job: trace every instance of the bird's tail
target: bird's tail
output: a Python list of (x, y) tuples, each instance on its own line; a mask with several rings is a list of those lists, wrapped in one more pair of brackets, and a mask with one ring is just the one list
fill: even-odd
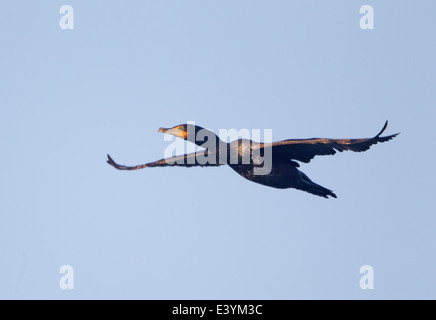
[(304, 173), (300, 172), (301, 174), (302, 179), (300, 180), (296, 186), (297, 189), (308, 192), (312, 194), (326, 198), (330, 196), (334, 198), (338, 198), (337, 197), (333, 192), (333, 191), (323, 187), (315, 183), (308, 178)]

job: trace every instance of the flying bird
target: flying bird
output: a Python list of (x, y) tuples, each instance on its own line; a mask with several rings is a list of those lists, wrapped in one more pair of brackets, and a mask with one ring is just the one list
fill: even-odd
[[(279, 189), (293, 188), (326, 198), (331, 197), (337, 197), (333, 191), (315, 183), (305, 174), (298, 169), (300, 166), (298, 162), (308, 163), (317, 155), (333, 155), (337, 152), (347, 151), (362, 152), (368, 150), (372, 145), (390, 140), (400, 133), (382, 137), (381, 135), (389, 124), (387, 120), (381, 131), (374, 138), (350, 139), (330, 139), (322, 138), (300, 139), (292, 139), (269, 143), (260, 143), (247, 139), (239, 139), (229, 143), (222, 141), (214, 132), (192, 124), (183, 124), (168, 128), (160, 128), (158, 132), (170, 134), (204, 147), (206, 142), (209, 144), (208, 149), (188, 154), (162, 159), (157, 161), (135, 166), (126, 166), (117, 164), (108, 154), (107, 163), (119, 170), (136, 170), (144, 168), (173, 166), (190, 167), (196, 166), (207, 167), (215, 167), (223, 165), (228, 165), (241, 176), (253, 182)], [(271, 155), (270, 167), (266, 174), (257, 174), (256, 170), (265, 167), (265, 159), (267, 154)]]

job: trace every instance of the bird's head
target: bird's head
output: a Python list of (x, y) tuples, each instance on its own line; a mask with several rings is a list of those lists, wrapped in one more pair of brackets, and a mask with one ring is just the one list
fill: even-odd
[(207, 141), (209, 137), (213, 137), (214, 141), (219, 138), (211, 131), (196, 125), (192, 124), (181, 124), (175, 126), (171, 128), (159, 128), (158, 132), (170, 134), (182, 139), (189, 141), (198, 145), (200, 145)]
[(170, 134), (183, 139), (186, 140), (188, 139), (188, 125), (186, 124), (180, 124), (182, 125), (178, 125), (171, 128), (159, 128), (158, 132)]

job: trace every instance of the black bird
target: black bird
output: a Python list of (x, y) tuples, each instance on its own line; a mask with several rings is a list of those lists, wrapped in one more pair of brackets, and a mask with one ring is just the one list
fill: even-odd
[[(313, 182), (302, 172), (297, 169), (300, 165), (296, 161), (308, 163), (317, 155), (334, 155), (337, 151), (341, 152), (346, 150), (361, 152), (368, 150), (372, 145), (390, 140), (399, 134), (381, 137), (387, 126), (387, 120), (381, 131), (374, 138), (350, 139), (327, 139), (323, 138), (301, 139), (292, 139), (271, 143), (259, 143), (246, 139), (241, 139), (228, 143), (223, 141), (213, 132), (198, 126), (190, 124), (182, 124), (168, 129), (160, 127), (159, 132), (167, 133), (204, 147), (208, 144), (207, 149), (193, 153), (164, 159), (136, 166), (125, 166), (117, 164), (109, 155), (107, 163), (120, 170), (135, 170), (150, 167), (181, 166), (185, 167), (202, 166), (213, 166), (228, 165), (239, 174), (249, 180), (264, 185), (280, 189), (295, 188), (326, 198), (330, 196), (336, 198), (336, 195), (332, 191)], [(269, 171), (265, 161), (267, 153), (271, 155)], [(263, 174), (259, 174), (255, 171), (262, 169), (266, 170)]]

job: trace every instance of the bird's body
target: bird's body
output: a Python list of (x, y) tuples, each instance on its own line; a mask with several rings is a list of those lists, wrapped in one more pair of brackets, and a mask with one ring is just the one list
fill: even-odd
[[(228, 156), (227, 160), (227, 164), (240, 175), (250, 181), (263, 185), (279, 189), (284, 189), (293, 188), (303, 190), (324, 197), (328, 195), (336, 197), (334, 193), (325, 188), (313, 183), (304, 173), (297, 169), (300, 165), (287, 157), (272, 156), (271, 171), (267, 174), (256, 174), (254, 171), (255, 168), (262, 169), (264, 164), (264, 159), (261, 158), (260, 153), (255, 151), (263, 148), (262, 143), (256, 143), (246, 139), (239, 139), (229, 144), (229, 149), (228, 154), (233, 150), (238, 150), (238, 163), (232, 164)], [(247, 157), (248, 152), (250, 159), (250, 164), (243, 164), (241, 160)]]
[[(387, 121), (380, 133), (373, 138), (355, 139), (323, 139), (319, 138), (305, 139), (293, 139), (270, 143), (262, 143), (254, 142), (248, 139), (240, 139), (227, 143), (218, 138), (213, 132), (194, 125), (179, 125), (169, 129), (159, 129), (159, 131), (171, 134), (204, 147), (205, 142), (209, 142), (207, 149), (190, 154), (163, 159), (142, 165), (130, 167), (119, 165), (108, 155), (108, 163), (119, 170), (135, 170), (148, 167), (167, 166), (181, 166), (185, 167), (200, 166), (215, 166), (228, 165), (241, 176), (253, 182), (267, 186), (280, 189), (295, 188), (323, 197), (337, 197), (332, 191), (313, 182), (302, 172), (298, 169), (299, 165), (298, 161), (307, 163), (317, 155), (332, 155), (339, 151), (348, 150), (358, 152), (366, 151), (375, 143), (388, 141), (398, 134), (382, 137), (381, 136), (387, 126)], [(196, 139), (199, 135), (202, 139)]]

